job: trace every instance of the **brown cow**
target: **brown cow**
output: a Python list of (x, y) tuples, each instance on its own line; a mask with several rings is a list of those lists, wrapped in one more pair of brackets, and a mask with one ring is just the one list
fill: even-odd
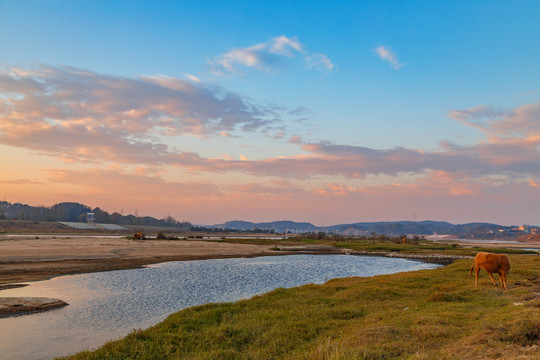
[(475, 286), (478, 287), (478, 276), (480, 269), (484, 269), (490, 277), (494, 285), (497, 286), (496, 282), (491, 273), (498, 273), (503, 288), (507, 289), (506, 279), (511, 267), (508, 259), (506, 255), (502, 254), (495, 254), (483, 252), (479, 252), (476, 256), (470, 271), (470, 276), (476, 265), (475, 276)]
[(135, 241), (136, 240), (145, 240), (145, 234), (142, 232), (139, 232), (135, 233), (133, 237)]

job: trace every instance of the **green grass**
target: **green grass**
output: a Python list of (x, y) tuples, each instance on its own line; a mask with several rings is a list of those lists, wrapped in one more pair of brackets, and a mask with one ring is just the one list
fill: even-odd
[(163, 322), (147, 330), (133, 332), (124, 339), (111, 342), (96, 351), (77, 354), (68, 359), (411, 359), (538, 359), (540, 328), (540, 256), (510, 255), (512, 270), (506, 291), (492, 285), (486, 273), (482, 271), (478, 288), (474, 288), (474, 277), (468, 277), (472, 260), (461, 260), (443, 268), (364, 278), (333, 279), (324, 285), (308, 285), (291, 289), (278, 289), (266, 294), (234, 303), (212, 304), (186, 309), (170, 316)]
[(248, 238), (212, 240), (218, 242), (245, 243), (272, 246), (272, 249), (277, 251), (285, 246), (306, 245), (328, 245), (340, 248), (366, 252), (388, 252), (408, 254), (433, 254), (452, 255), (475, 256), (478, 251), (485, 251), (494, 253), (515, 254), (536, 254), (538, 252), (520, 249), (494, 248), (472, 247), (463, 247), (457, 244), (443, 244), (421, 239), (417, 240), (408, 240), (406, 244), (401, 243), (401, 237), (383, 237), (379, 238), (340, 238), (336, 239), (328, 238), (317, 239), (301, 237), (281, 240), (267, 239), (263, 238), (255, 239)]
[(358, 239), (359, 240), (341, 241), (336, 241), (331, 244), (336, 247), (345, 248), (354, 250), (372, 252), (393, 252), (409, 254), (420, 254), (433, 253), (453, 255), (462, 255), (473, 256), (480, 251), (485, 251), (494, 253), (515, 254), (536, 254), (536, 252), (527, 250), (518, 249), (496, 248), (468, 247), (463, 247), (457, 244), (441, 244), (428, 241), (420, 241), (415, 244), (409, 243), (403, 244), (390, 241), (385, 241)]

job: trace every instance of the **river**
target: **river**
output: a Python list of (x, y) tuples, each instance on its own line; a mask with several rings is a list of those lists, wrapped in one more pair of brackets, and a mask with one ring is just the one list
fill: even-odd
[(230, 302), (244, 299), (282, 287), (287, 288), (312, 283), (321, 284), (333, 278), (357, 276), (367, 276), (436, 268), (438, 265), (396, 258), (355, 256), (351, 255), (291, 255), (263, 257), (171, 262), (153, 265), (140, 269), (125, 270), (64, 276), (33, 283), (26, 287), (0, 291), (0, 297), (49, 297), (62, 299), (71, 305), (59, 309), (36, 314), (0, 319), (0, 353), (3, 360), (48, 359), (98, 347), (107, 341), (123, 337), (134, 329), (144, 329), (162, 321), (170, 314), (188, 307), (213, 302)]

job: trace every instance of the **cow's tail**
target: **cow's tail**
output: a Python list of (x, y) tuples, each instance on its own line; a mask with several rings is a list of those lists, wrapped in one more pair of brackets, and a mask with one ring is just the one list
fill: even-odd
[(471, 276), (476, 263), (476, 259), (474, 260), (469, 273), (469, 276)]

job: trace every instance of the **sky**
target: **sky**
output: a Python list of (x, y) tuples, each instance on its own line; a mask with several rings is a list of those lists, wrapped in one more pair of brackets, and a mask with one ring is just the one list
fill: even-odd
[(0, 200), (47, 206), (71, 200), (111, 212), (166, 217), (207, 225), (236, 220), (259, 222), (281, 220), (307, 221), (319, 226), (367, 221), (438, 220), (454, 223), (489, 222), (507, 225), (540, 224), (540, 1), (236, 1), (106, 1), (0, 0)]

